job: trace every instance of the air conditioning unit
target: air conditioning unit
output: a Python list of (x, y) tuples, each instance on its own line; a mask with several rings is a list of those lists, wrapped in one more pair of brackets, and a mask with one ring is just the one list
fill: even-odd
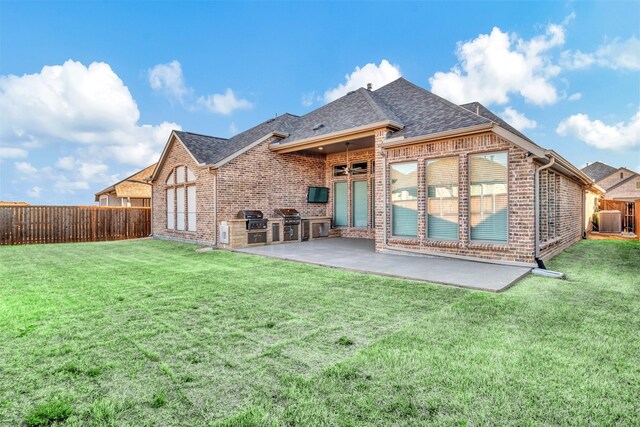
[(621, 233), (622, 229), (622, 225), (621, 212), (617, 210), (605, 210), (598, 212), (599, 218), (599, 231), (602, 233)]
[(220, 223), (219, 230), (219, 243), (222, 244), (229, 244), (229, 227), (227, 222), (225, 221), (224, 221)]

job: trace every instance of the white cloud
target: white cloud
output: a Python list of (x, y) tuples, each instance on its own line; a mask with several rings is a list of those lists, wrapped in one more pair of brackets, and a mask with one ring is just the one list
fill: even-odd
[(571, 95), (567, 98), (570, 101), (577, 101), (581, 99), (582, 98), (582, 94), (579, 92), (577, 92)]
[(337, 99), (351, 91), (356, 90), (362, 87), (366, 87), (368, 83), (372, 84), (374, 89), (379, 88), (401, 77), (400, 69), (398, 65), (392, 65), (388, 60), (383, 59), (378, 66), (374, 63), (369, 63), (361, 68), (356, 66), (354, 71), (350, 74), (345, 76), (346, 82), (338, 85), (337, 87), (327, 90), (324, 94), (324, 101), (328, 103)]
[(86, 67), (82, 63), (69, 60), (62, 65), (46, 66), (38, 73), (20, 76), (0, 76), (0, 138), (17, 147), (43, 147), (47, 145), (71, 144), (90, 154), (93, 160), (104, 161), (115, 158), (118, 162), (143, 167), (157, 160), (168, 137), (171, 129), (181, 129), (177, 124), (164, 122), (159, 125), (138, 125), (140, 113), (128, 89), (108, 64), (95, 62)]
[(608, 68), (615, 70), (623, 70), (636, 71), (640, 70), (640, 38), (632, 37), (622, 42), (618, 37), (609, 43), (601, 45), (594, 53), (586, 53), (579, 51), (564, 51), (561, 56), (561, 64), (568, 69), (581, 69), (596, 65), (601, 67)]
[(504, 120), (510, 124), (515, 128), (521, 131), (528, 129), (532, 129), (537, 127), (537, 121), (527, 118), (525, 115), (510, 107), (507, 107), (500, 115)]
[(229, 125), (229, 131), (231, 135), (235, 135), (238, 133), (238, 129), (235, 123), (233, 122), (232, 121)]
[(77, 167), (77, 160), (72, 156), (68, 156), (60, 158), (56, 161), (56, 166), (61, 169), (66, 170), (72, 170)]
[(559, 135), (566, 136), (572, 136), (588, 144), (601, 149), (620, 149), (632, 147), (640, 145), (640, 110), (631, 119), (628, 123), (620, 122), (612, 125), (608, 125), (599, 120), (591, 120), (587, 114), (579, 114), (573, 115), (561, 121), (556, 130)]
[(199, 98), (198, 103), (209, 111), (220, 114), (227, 115), (231, 114), (234, 111), (240, 109), (249, 109), (253, 106), (247, 99), (236, 98), (236, 97), (232, 89), (228, 88), (224, 94), (214, 94)]
[(27, 191), (27, 195), (31, 197), (38, 198), (41, 196), (42, 188), (38, 186), (33, 186), (32, 188)]
[[(29, 179), (29, 177), (33, 177), (36, 173), (37, 175), (37, 170), (31, 163), (27, 162), (16, 162), (14, 165), (17, 173), (18, 173), (24, 176), (21, 178)], [(28, 175), (25, 178), (24, 175)]]
[(456, 53), (459, 63), (448, 72), (437, 72), (429, 79), (433, 92), (458, 104), (475, 101), (487, 104), (506, 104), (511, 94), (520, 94), (527, 102), (537, 105), (555, 104), (559, 98), (558, 92), (552, 80), (562, 69), (552, 63), (549, 51), (564, 44), (565, 38), (563, 25), (549, 24), (544, 35), (538, 35), (528, 41), (494, 27), (490, 34), (482, 34), (473, 40), (458, 44)]
[(27, 157), (28, 153), (25, 149), (12, 147), (0, 147), (0, 159), (4, 159), (5, 158), (9, 159), (16, 158), (23, 158)]
[(160, 92), (173, 99), (177, 100), (182, 103), (184, 98), (191, 90), (185, 85), (181, 64), (176, 60), (166, 64), (158, 64), (148, 70), (148, 77), (151, 88), (156, 91)]
[(302, 105), (306, 107), (310, 107), (314, 102), (316, 98), (316, 93), (315, 91), (311, 91), (302, 95), (301, 100)]

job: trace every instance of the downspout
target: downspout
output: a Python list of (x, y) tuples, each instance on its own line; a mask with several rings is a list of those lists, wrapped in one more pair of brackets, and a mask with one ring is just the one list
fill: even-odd
[(535, 174), (534, 184), (535, 198), (535, 228), (535, 260), (539, 268), (546, 269), (546, 268), (543, 262), (540, 258), (540, 236), (539, 238), (540, 229), (540, 215), (539, 211), (540, 203), (539, 189), (540, 183), (539, 183), (541, 171), (549, 168), (555, 164), (555, 157), (550, 157), (549, 163), (536, 169)]
[(218, 232), (217, 211), (218, 193), (218, 189), (217, 170), (214, 174), (214, 193), (213, 208), (214, 230), (214, 234), (213, 239), (215, 247), (218, 245)]
[(586, 188), (582, 188), (582, 199), (581, 220), (581, 235), (582, 239), (586, 239)]

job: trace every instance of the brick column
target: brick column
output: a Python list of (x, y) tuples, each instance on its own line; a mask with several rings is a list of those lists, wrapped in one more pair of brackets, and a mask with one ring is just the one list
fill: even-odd
[[(375, 209), (375, 246), (377, 253), (383, 249), (383, 240), (385, 232), (383, 214), (384, 206), (387, 202), (383, 197), (383, 185), (387, 185), (383, 180), (383, 167), (386, 167), (386, 163), (382, 153), (382, 149), (380, 146), (386, 137), (388, 131), (386, 127), (375, 131)], [(389, 218), (389, 213), (387, 208), (387, 222)]]

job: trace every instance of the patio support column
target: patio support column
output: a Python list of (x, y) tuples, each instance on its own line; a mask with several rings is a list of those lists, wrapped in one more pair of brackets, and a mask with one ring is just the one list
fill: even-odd
[[(375, 210), (375, 247), (377, 252), (383, 251), (384, 237), (385, 232), (384, 227), (385, 222), (383, 217), (384, 207), (387, 201), (383, 199), (383, 185), (386, 185), (383, 179), (383, 167), (386, 167), (386, 160), (383, 155), (382, 143), (386, 137), (388, 130), (386, 127), (375, 131)], [(388, 209), (386, 209), (387, 215), (388, 216)], [(387, 218), (386, 224), (387, 223), (389, 218)]]

